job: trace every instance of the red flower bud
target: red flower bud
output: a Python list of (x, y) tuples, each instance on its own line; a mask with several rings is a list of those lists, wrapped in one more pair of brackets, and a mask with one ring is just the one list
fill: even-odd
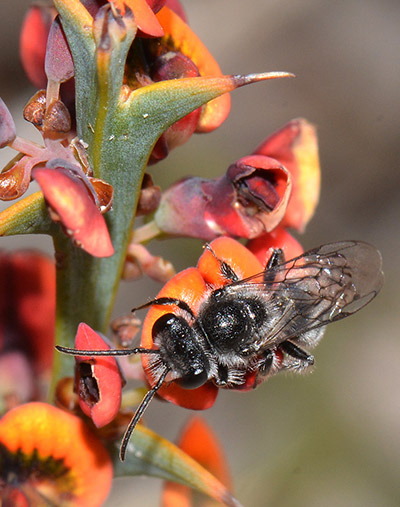
[(48, 79), (57, 82), (61, 83), (66, 81), (74, 76), (74, 66), (71, 53), (63, 30), (61, 24), (59, 17), (57, 17), (53, 22), (50, 28), (47, 44), (47, 48), (45, 58), (45, 71)]
[(29, 9), (25, 17), (21, 31), (20, 42), (20, 54), (23, 67), (30, 81), (38, 88), (46, 88), (47, 80), (44, 68), (45, 64), (45, 60), (46, 46), (50, 27), (57, 13), (54, 7), (47, 5), (32, 5)]
[(113, 255), (114, 251), (106, 223), (100, 211), (97, 207), (84, 182), (70, 171), (64, 167), (51, 168), (47, 167), (39, 167), (33, 170), (32, 174), (40, 186), (47, 202), (53, 212), (52, 217), (55, 221), (60, 221), (68, 235), (72, 237), (76, 244), (92, 255), (99, 257), (107, 257)]

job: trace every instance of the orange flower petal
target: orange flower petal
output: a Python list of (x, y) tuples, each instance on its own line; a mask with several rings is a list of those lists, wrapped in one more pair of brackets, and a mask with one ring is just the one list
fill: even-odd
[[(195, 314), (198, 310), (203, 299), (209, 290), (200, 273), (196, 268), (189, 268), (174, 276), (163, 288), (159, 293), (157, 297), (164, 297), (164, 296), (181, 299), (189, 305)], [(211, 383), (207, 383), (197, 389), (187, 390), (172, 382), (171, 384), (161, 387), (158, 393), (161, 397), (180, 406), (197, 410), (207, 409), (213, 405), (217, 396), (218, 388)], [(148, 312), (144, 321), (142, 332), (141, 345), (146, 348), (153, 348), (152, 328), (157, 320), (166, 313), (170, 313), (176, 311), (177, 307), (173, 305), (162, 306), (153, 305)], [(145, 354), (142, 357), (142, 363), (151, 386), (154, 382), (148, 367), (149, 359)]]
[[(80, 418), (44, 403), (29, 403), (18, 407), (7, 413), (0, 421), (0, 454), (4, 454), (14, 463), (13, 472), (13, 481), (18, 480), (18, 470), (21, 474), (20, 482), (28, 483), (54, 504), (69, 506), (100, 506), (109, 493), (113, 472), (110, 456), (102, 445)], [(7, 461), (0, 459), (0, 467), (6, 466)], [(1, 475), (7, 477), (7, 470), (1, 470)]]
[(210, 246), (214, 254), (209, 249), (205, 249), (198, 262), (197, 267), (206, 283), (211, 285), (215, 288), (225, 285), (227, 281), (221, 273), (219, 260), (226, 262), (230, 266), (240, 279), (254, 275), (263, 271), (263, 267), (254, 255), (247, 248), (237, 241), (229, 237), (223, 236), (211, 241)]
[[(98, 356), (76, 356), (76, 366), (77, 388), (79, 396), (79, 404), (83, 412), (91, 418), (96, 426), (100, 428), (108, 424), (114, 419), (118, 412), (121, 404), (122, 388), (123, 383), (117, 362), (114, 357)], [(81, 323), (78, 327), (75, 343), (76, 350), (106, 350), (110, 349), (109, 345), (105, 342), (103, 338), (99, 335), (85, 323)], [(96, 399), (93, 399), (93, 387), (97, 394)], [(83, 374), (89, 370), (90, 373), (89, 378)]]
[(292, 227), (303, 232), (315, 209), (319, 199), (320, 185), (320, 169), (318, 153), (318, 142), (315, 127), (304, 119), (300, 118), (292, 121), (270, 136), (255, 150), (254, 154), (266, 155), (275, 158), (287, 168), (293, 178), (293, 188), (284, 219), (281, 224), (284, 227)]
[(129, 7), (133, 13), (138, 29), (144, 34), (153, 37), (160, 37), (164, 35), (163, 29), (157, 18), (146, 0), (109, 0), (109, 2), (114, 4), (124, 15), (125, 11), (125, 5)]
[(222, 482), (226, 487), (231, 488), (231, 479), (230, 474), (225, 457), (219, 442), (216, 436), (206, 422), (201, 417), (193, 417), (189, 422), (183, 432), (179, 440), (178, 445), (181, 449), (203, 466)]
[(105, 220), (89, 195), (83, 182), (77, 178), (69, 175), (61, 168), (36, 168), (33, 172), (33, 176), (39, 184), (50, 207), (56, 212), (67, 232), (82, 249), (97, 257), (107, 257), (113, 255), (114, 251)]
[[(230, 475), (226, 460), (217, 438), (210, 428), (201, 417), (193, 417), (189, 422), (182, 433), (177, 446), (215, 476), (229, 489), (232, 487)], [(163, 507), (184, 507), (193, 505), (193, 491), (189, 488), (183, 485), (172, 482), (166, 482), (164, 488), (162, 499), (162, 503)]]
[[(217, 77), (223, 75), (219, 66), (211, 54), (200, 39), (178, 15), (166, 6), (157, 13), (157, 17), (164, 30), (166, 37), (171, 37), (175, 48), (191, 59), (196, 65), (202, 77), (209, 76)], [(228, 115), (230, 110), (230, 98), (229, 94), (225, 94), (209, 102), (203, 107), (202, 112), (197, 128), (197, 132), (209, 132), (215, 129), (221, 125)]]

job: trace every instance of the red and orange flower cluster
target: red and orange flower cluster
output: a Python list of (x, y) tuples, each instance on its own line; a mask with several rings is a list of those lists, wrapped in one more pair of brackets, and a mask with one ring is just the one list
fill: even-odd
[[(43, 402), (53, 356), (56, 294), (54, 265), (36, 252), (0, 255), (0, 410), (5, 414), (0, 422), (0, 492), (6, 505), (40, 504), (42, 497), (56, 505), (101, 505), (110, 490), (113, 468), (111, 457), (101, 441), (101, 433), (95, 430), (111, 423), (120, 411), (124, 378), (116, 359), (109, 357), (76, 357), (75, 388), (78, 398), (69, 405), (58, 400), (61, 410)], [(213, 179), (194, 177), (179, 181), (162, 193), (148, 178), (144, 178), (138, 212), (152, 218), (150, 225), (157, 234), (200, 238), (212, 242), (213, 251), (243, 278), (262, 271), (273, 249), (281, 248), (288, 258), (299, 255), (303, 249), (287, 230), (303, 231), (312, 215), (319, 198), (319, 163), (315, 130), (307, 121), (297, 118), (269, 137), (252, 154), (235, 161), (221, 177)], [(24, 115), (43, 135), (43, 147), (18, 137), (13, 120), (4, 103), (0, 102), (0, 147), (8, 146), (19, 152), (0, 174), (0, 200), (18, 199), (26, 192), (32, 179), (39, 184), (41, 192), (31, 197), (30, 204), (44, 198), (51, 217), (78, 246), (94, 257), (110, 257), (115, 252), (104, 215), (112, 208), (114, 188), (107, 182), (95, 177), (85, 154), (85, 143), (76, 138), (73, 59), (55, 9), (51, 4), (31, 6), (24, 23), (21, 38), (21, 54), (24, 67), (31, 81), (40, 89), (25, 108)], [(133, 90), (163, 81), (204, 76), (222, 76), (220, 68), (198, 37), (188, 28), (185, 12), (178, 0), (81, 0), (88, 23), (94, 25), (101, 16), (133, 16), (138, 31), (128, 54), (123, 85)], [(230, 96), (224, 94), (190, 113), (167, 129), (148, 153), (149, 164), (166, 158), (170, 150), (188, 141), (194, 132), (209, 132), (220, 126), (230, 111)], [(205, 290), (227, 282), (218, 278), (214, 256), (206, 249), (195, 268), (189, 268), (168, 281), (157, 297), (172, 296), (188, 302), (196, 315)], [(187, 429), (179, 445), (186, 452), (210, 470), (229, 488), (230, 483), (217, 442), (201, 422), (195, 421)], [(173, 383), (163, 386), (158, 392), (162, 398), (184, 407), (202, 409), (210, 407), (216, 399), (218, 388), (209, 382), (197, 389), (188, 391)], [(105, 350), (109, 348), (103, 337), (84, 323), (77, 330), (75, 345), (78, 350)], [(147, 261), (156, 277), (170, 278), (173, 274), (172, 266), (162, 267), (141, 245), (132, 243), (128, 252)], [(143, 324), (141, 346), (153, 349), (152, 328), (155, 320), (172, 309), (152, 307)], [(164, 496), (164, 506), (177, 505), (177, 498), (188, 500), (191, 494), (185, 487), (167, 484)], [(246, 390), (257, 386), (257, 378), (250, 373), (239, 389)], [(146, 357), (142, 361), (147, 382), (151, 387), (155, 382)], [(95, 424), (91, 431), (84, 421), (86, 414)], [(11, 221), (13, 210), (2, 214), (4, 222)], [(77, 1), (65, 0), (72, 10)], [(235, 239), (245, 239), (248, 243), (244, 246)]]

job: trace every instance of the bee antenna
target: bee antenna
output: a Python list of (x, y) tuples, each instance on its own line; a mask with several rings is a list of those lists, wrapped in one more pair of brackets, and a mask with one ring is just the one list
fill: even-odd
[(138, 423), (147, 407), (157, 392), (163, 384), (167, 374), (171, 370), (166, 366), (155, 386), (148, 391), (138, 407), (126, 430), (122, 440), (119, 456), (121, 461), (124, 461), (125, 459), (127, 447), (132, 434), (137, 424)]
[(60, 346), (56, 344), (55, 348), (60, 352), (76, 356), (126, 356), (136, 354), (160, 354), (160, 350), (156, 349), (148, 349), (140, 347), (129, 349), (118, 349), (96, 350), (82, 350)]

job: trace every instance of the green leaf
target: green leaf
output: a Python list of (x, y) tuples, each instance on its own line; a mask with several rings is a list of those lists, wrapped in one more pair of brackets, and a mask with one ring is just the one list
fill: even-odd
[(17, 202), (0, 213), (0, 236), (7, 236), (25, 234), (50, 234), (54, 232), (57, 227), (51, 220), (47, 210), (42, 192), (37, 192)]
[[(93, 103), (96, 99), (98, 91), (97, 85), (95, 51), (96, 47), (92, 29), (93, 25), (93, 18), (79, 0), (54, 0), (55, 6), (60, 15), (62, 25), (73, 57), (75, 70), (76, 110), (77, 118), (85, 118), (85, 122), (81, 124), (77, 123), (78, 131), (78, 135), (88, 143), (91, 141), (92, 132), (94, 125), (94, 118), (91, 114), (94, 112)], [(84, 125), (85, 136), (81, 131)]]
[(125, 462), (120, 462), (119, 457), (119, 447), (115, 442), (110, 450), (114, 463), (114, 473), (115, 477), (141, 475), (153, 476), (166, 480), (181, 483), (209, 496), (229, 506), (236, 507), (241, 505), (220, 481), (209, 472), (176, 446), (147, 428), (139, 424), (136, 428), (128, 447)]

